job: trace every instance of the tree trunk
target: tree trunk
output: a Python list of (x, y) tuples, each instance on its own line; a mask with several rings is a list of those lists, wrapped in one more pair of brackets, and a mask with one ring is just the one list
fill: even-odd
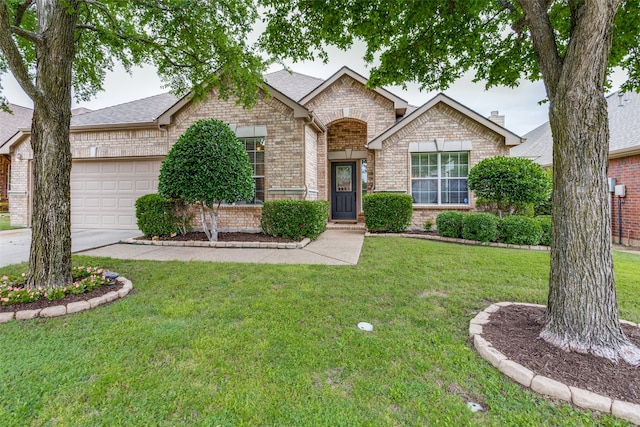
[(69, 134), (71, 99), (72, 65), (74, 58), (74, 34), (77, 16), (74, 10), (77, 5), (73, 1), (64, 5), (52, 0), (38, 0), (39, 15), (38, 32), (43, 39), (37, 46), (38, 65), (36, 71), (36, 87), (41, 96), (35, 99), (31, 138), (33, 153), (33, 184), (32, 234), (27, 281), (27, 287), (60, 287), (71, 283), (70, 179), (71, 157)]
[[(546, 341), (568, 351), (589, 353), (616, 361), (620, 358), (634, 365), (640, 365), (640, 351), (628, 341), (619, 324), (611, 247), (611, 234), (607, 179), (609, 137), (607, 103), (604, 97), (605, 72), (608, 64), (613, 19), (619, 2), (615, 0), (594, 0), (578, 3), (572, 13), (573, 35), (563, 60), (554, 60), (554, 53), (544, 49), (544, 37), (538, 38), (536, 49), (539, 55), (548, 54), (541, 63), (550, 103), (550, 123), (554, 144), (551, 266), (546, 324), (540, 336)], [(533, 36), (537, 23), (540, 30), (545, 26), (544, 22), (531, 22)]]

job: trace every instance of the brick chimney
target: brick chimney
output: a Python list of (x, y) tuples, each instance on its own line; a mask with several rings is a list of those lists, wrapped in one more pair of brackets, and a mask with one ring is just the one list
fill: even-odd
[(499, 115), (499, 111), (495, 110), (497, 111), (491, 111), (491, 116), (490, 114), (489, 120), (490, 120), (499, 125), (503, 127), (505, 126), (505, 116), (503, 115)]

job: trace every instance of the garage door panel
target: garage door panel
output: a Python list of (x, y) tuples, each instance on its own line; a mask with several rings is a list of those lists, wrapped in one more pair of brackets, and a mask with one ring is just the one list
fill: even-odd
[(143, 195), (157, 192), (159, 171), (161, 160), (124, 160), (108, 161), (79, 161), (73, 162), (71, 177), (71, 214), (72, 226), (80, 228), (107, 228), (136, 229), (135, 206), (135, 201)]

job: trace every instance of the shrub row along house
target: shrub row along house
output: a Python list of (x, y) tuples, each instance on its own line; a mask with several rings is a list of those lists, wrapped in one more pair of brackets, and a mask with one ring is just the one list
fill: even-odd
[[(611, 212), (613, 239), (615, 243), (621, 243), (627, 245), (640, 246), (640, 94), (617, 92), (607, 97), (610, 134), (610, 139), (608, 173), (611, 198)], [(552, 137), (548, 121), (525, 135), (525, 142), (511, 149), (511, 156), (528, 158), (546, 167), (551, 167), (553, 160)]]
[[(362, 221), (362, 193), (391, 192), (412, 194), (414, 203), (412, 224), (420, 227), (443, 210), (472, 210), (475, 199), (466, 186), (469, 169), (486, 157), (508, 154), (510, 148), (521, 143), (522, 139), (502, 126), (496, 113), (495, 121), (482, 116), (443, 94), (439, 94), (420, 107), (413, 107), (386, 89), (369, 89), (363, 76), (345, 67), (326, 80), (282, 70), (265, 76), (268, 94), (260, 89), (258, 105), (250, 111), (237, 106), (235, 100), (221, 100), (213, 92), (208, 99), (197, 103), (165, 94), (74, 116), (71, 125), (71, 146), (73, 161), (71, 180), (72, 226), (80, 228), (136, 228), (134, 203), (138, 197), (156, 191), (160, 164), (179, 136), (197, 119), (216, 118), (229, 124), (245, 146), (253, 167), (256, 190), (252, 200), (224, 207), (218, 221), (221, 230), (259, 229), (262, 201), (282, 199), (326, 200), (330, 202), (330, 219), (334, 221)], [(11, 157), (11, 187), (9, 193), (11, 224), (29, 226), (32, 198), (32, 157), (29, 129), (21, 129), (0, 144), (0, 153)]]

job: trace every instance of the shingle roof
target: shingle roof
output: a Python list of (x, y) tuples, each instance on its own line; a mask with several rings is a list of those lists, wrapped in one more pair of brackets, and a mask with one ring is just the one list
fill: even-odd
[[(620, 95), (619, 91), (607, 97), (610, 134), (610, 143), (609, 152), (610, 156), (617, 152), (636, 148), (640, 149), (640, 94), (632, 92)], [(523, 136), (527, 140), (522, 144), (509, 150), (511, 156), (530, 158), (534, 161), (544, 166), (548, 166), (552, 164), (553, 141), (549, 122), (546, 122)]]
[(33, 114), (33, 109), (13, 104), (9, 104), (9, 108), (12, 110), (13, 114), (0, 111), (0, 146), (17, 133), (19, 129), (26, 128), (30, 128)]
[(179, 100), (172, 93), (164, 93), (158, 95), (89, 112), (79, 115), (73, 116), (71, 120), (71, 127), (77, 127), (107, 125), (135, 124), (152, 122), (159, 116)]
[(267, 83), (293, 100), (298, 101), (325, 81), (322, 79), (295, 72), (290, 72), (284, 69), (279, 71), (264, 75), (264, 79)]

